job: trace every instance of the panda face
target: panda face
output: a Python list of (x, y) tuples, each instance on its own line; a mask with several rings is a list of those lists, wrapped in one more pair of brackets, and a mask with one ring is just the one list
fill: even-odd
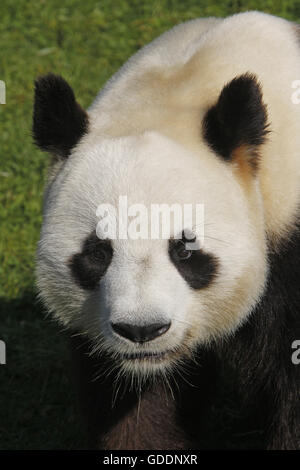
[[(187, 140), (160, 130), (152, 130), (155, 124), (114, 137), (108, 134), (105, 139), (91, 110), (89, 117), (76, 101), (72, 89), (62, 78), (50, 74), (36, 82), (33, 130), (35, 141), (41, 148), (54, 154), (56, 161), (45, 194), (44, 218), (37, 258), (37, 277), (40, 296), (50, 311), (64, 326), (92, 339), (93, 354), (108, 353), (123, 370), (139, 374), (149, 374), (170, 369), (192, 354), (197, 345), (211, 342), (232, 332), (248, 317), (263, 291), (266, 277), (266, 242), (264, 213), (258, 174), (260, 148), (267, 132), (267, 116), (260, 86), (253, 75), (247, 74), (234, 78), (220, 90), (219, 97), (207, 108), (199, 110), (199, 123), (193, 111), (194, 123), (188, 121), (195, 131)], [(180, 224), (176, 219), (167, 236), (152, 236), (153, 219), (147, 219), (148, 236), (125, 236), (113, 230), (107, 234), (98, 219), (105, 203), (108, 225), (118, 228), (123, 220), (122, 212), (115, 210), (124, 196), (128, 207), (143, 207), (149, 215), (154, 204), (171, 207), (204, 206), (204, 219), (200, 223), (190, 215)], [(159, 224), (159, 233), (165, 230), (163, 217)], [(151, 117), (151, 112), (143, 112), (147, 117)], [(172, 122), (172, 114), (165, 119)]]
[[(44, 222), (38, 252), (37, 276), (41, 297), (58, 320), (71, 329), (78, 330), (92, 339), (95, 354), (103, 351), (111, 355), (124, 370), (144, 374), (170, 369), (192, 353), (197, 345), (231, 333), (249, 314), (261, 294), (266, 273), (264, 229), (259, 192), (255, 180), (246, 189), (236, 176), (233, 167), (217, 157), (204, 141), (197, 155), (157, 132), (147, 132), (141, 135), (104, 140), (88, 133), (64, 163), (46, 191)], [(168, 239), (101, 239), (97, 234), (97, 209), (103, 202), (117, 208), (119, 197), (125, 195), (130, 204), (142, 204), (150, 210), (151, 204), (204, 204), (204, 240), (198, 250), (188, 250), (183, 234), (175, 229)], [(189, 229), (197, 241), (201, 236), (201, 230), (190, 221)]]

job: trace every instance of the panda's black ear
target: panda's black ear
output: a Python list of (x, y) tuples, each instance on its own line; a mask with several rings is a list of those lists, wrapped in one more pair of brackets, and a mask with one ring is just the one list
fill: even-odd
[(71, 150), (77, 143), (82, 136), (87, 132), (88, 126), (88, 115), (77, 102), (72, 89), (68, 83), (61, 77), (51, 73), (39, 78), (35, 83), (35, 91), (33, 121), (33, 135), (35, 142), (41, 149), (49, 152), (59, 157), (65, 158), (69, 155)]
[(260, 145), (264, 143), (268, 131), (267, 114), (266, 106), (263, 102), (261, 88), (254, 74), (247, 73), (234, 79), (223, 87), (217, 102), (206, 113), (203, 122), (203, 133), (206, 140), (212, 149), (226, 161), (234, 161), (236, 158), (241, 159), (241, 155), (254, 170), (257, 167), (259, 155), (257, 150)]

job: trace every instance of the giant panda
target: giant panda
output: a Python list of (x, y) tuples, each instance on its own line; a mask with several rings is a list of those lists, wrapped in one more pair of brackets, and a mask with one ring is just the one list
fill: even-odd
[[(37, 281), (40, 297), (48, 309), (68, 333), (83, 412), (87, 425), (88, 447), (104, 449), (203, 449), (216, 394), (222, 387), (223, 370), (230, 369), (241, 405), (261, 431), (259, 447), (270, 449), (299, 449), (299, 368), (291, 360), (293, 341), (300, 338), (300, 237), (299, 233), (300, 195), (300, 107), (293, 98), (295, 80), (300, 79), (300, 31), (297, 25), (280, 18), (258, 12), (245, 12), (224, 19), (212, 18), (197, 19), (178, 25), (138, 51), (106, 84), (87, 111), (79, 105), (69, 84), (59, 76), (48, 74), (36, 80), (33, 125), (33, 134), (36, 145), (54, 156), (44, 197), (44, 216), (37, 256)], [(103, 202), (115, 207), (123, 194), (128, 198), (128, 204), (204, 204), (204, 238), (193, 250), (187, 242), (198, 238), (198, 225), (191, 226), (189, 236), (183, 231), (154, 239), (108, 237), (99, 235), (97, 209)], [(211, 447), (218, 447), (217, 437), (213, 435)]]

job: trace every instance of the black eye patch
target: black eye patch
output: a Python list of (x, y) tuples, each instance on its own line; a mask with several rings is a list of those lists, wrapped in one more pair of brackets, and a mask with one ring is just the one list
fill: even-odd
[(183, 235), (181, 239), (169, 239), (169, 255), (172, 262), (186, 282), (194, 289), (200, 289), (208, 286), (214, 279), (217, 274), (218, 268), (218, 260), (214, 255), (204, 252), (200, 249), (196, 250), (192, 250), (186, 249), (186, 242), (192, 242), (195, 240), (186, 240)]
[(110, 240), (103, 240), (98, 238), (94, 231), (84, 242), (81, 252), (73, 255), (69, 261), (69, 265), (73, 277), (80, 286), (85, 289), (92, 290), (96, 288), (101, 278), (102, 278), (110, 264), (113, 255), (113, 251)]

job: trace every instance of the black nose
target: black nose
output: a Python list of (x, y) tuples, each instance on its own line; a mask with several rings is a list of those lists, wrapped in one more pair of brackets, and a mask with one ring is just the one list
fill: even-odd
[(112, 323), (111, 325), (114, 331), (121, 336), (126, 338), (134, 342), (138, 342), (142, 343), (145, 342), (150, 341), (164, 334), (170, 327), (171, 323), (166, 324), (158, 323), (143, 326), (139, 326), (130, 324), (122, 323)]

